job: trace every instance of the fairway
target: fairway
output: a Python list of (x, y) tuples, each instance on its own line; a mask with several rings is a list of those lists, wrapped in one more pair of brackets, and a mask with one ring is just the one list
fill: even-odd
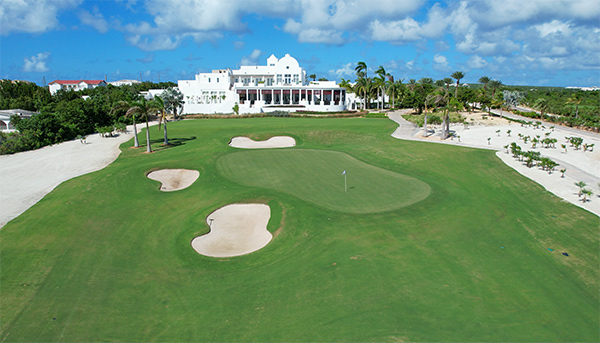
[[(105, 169), (64, 182), (31, 208), (0, 230), (1, 261), (0, 278), (0, 342), (410, 342), (414, 341), (491, 342), (598, 342), (600, 260), (599, 217), (561, 200), (502, 163), (492, 151), (398, 140), (389, 136), (398, 126), (390, 120), (373, 118), (242, 118), (238, 119), (185, 120), (169, 123), (169, 146), (163, 146), (162, 131), (151, 128), (153, 154), (132, 147), (133, 141), (122, 144), (120, 157)], [(195, 252), (191, 241), (208, 233), (211, 215), (230, 204), (266, 204), (270, 210), (267, 226), (269, 243), (247, 255), (231, 257), (208, 257)], [(197, 171), (198, 178), (185, 189), (169, 192), (160, 191), (161, 183), (146, 177), (150, 171), (171, 169)], [(262, 140), (275, 136), (293, 136), (297, 147), (271, 150), (240, 150), (227, 145), (236, 135)], [(344, 191), (344, 169), (349, 187)]]
[[(287, 149), (285, 150), (267, 150), (238, 152), (226, 155), (218, 160), (217, 166), (222, 175), (243, 185), (279, 190), (324, 207), (331, 210), (349, 213), (372, 213), (388, 211), (411, 205), (424, 199), (429, 195), (430, 189), (428, 185), (418, 179), (369, 165), (341, 152), (297, 149)], [(347, 176), (347, 185), (344, 183)], [(345, 170), (346, 175), (342, 175)]]

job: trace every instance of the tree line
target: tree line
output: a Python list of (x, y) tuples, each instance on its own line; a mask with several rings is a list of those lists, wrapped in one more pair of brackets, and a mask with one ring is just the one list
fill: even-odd
[[(85, 136), (97, 132), (101, 132), (108, 127), (115, 128), (131, 123), (131, 115), (127, 118), (127, 110), (115, 110), (121, 102), (132, 104), (143, 100), (142, 92), (151, 89), (162, 89), (173, 88), (177, 84), (170, 82), (157, 83), (147, 82), (116, 87), (111, 85), (78, 91), (70, 91), (61, 90), (51, 95), (47, 87), (41, 87), (32, 83), (6, 80), (0, 80), (0, 109), (21, 109), (38, 112), (30, 118), (24, 119), (17, 116), (11, 117), (11, 123), (19, 132), (6, 133), (0, 132), (0, 154), (6, 154), (35, 149)], [(143, 115), (139, 113), (135, 113), (132, 118), (140, 120)]]

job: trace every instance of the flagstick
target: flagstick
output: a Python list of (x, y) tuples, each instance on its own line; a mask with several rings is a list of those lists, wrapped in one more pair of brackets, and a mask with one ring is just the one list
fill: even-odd
[(347, 192), (347, 184), (346, 180), (347, 176), (345, 172), (344, 176), (345, 180), (345, 192)]

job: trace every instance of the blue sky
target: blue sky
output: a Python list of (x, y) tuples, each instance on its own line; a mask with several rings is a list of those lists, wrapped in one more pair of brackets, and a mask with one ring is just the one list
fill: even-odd
[(58, 79), (136, 79), (170, 81), (193, 78), (193, 74), (223, 68), (236, 68), (242, 65), (264, 65), (271, 54), (281, 58), (286, 52), (297, 58), (308, 73), (334, 80), (355, 79), (354, 69), (358, 61), (367, 62), (370, 74), (381, 65), (397, 79), (443, 78), (458, 70), (466, 74), (462, 82), (476, 82), (483, 75), (510, 85), (567, 86), (600, 86), (600, 3), (596, 0), (474, 0), (455, 1), (399, 0), (160, 0), (1, 0), (0, 5), (0, 78), (27, 80), (40, 84)]

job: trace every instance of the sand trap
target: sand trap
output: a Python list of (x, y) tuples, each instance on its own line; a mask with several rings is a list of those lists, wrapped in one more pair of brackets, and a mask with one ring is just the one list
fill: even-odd
[(275, 148), (279, 148), (294, 147), (296, 144), (294, 138), (287, 136), (275, 136), (265, 141), (255, 141), (247, 137), (236, 137), (232, 139), (229, 145), (236, 148), (252, 149)]
[(199, 253), (206, 256), (215, 257), (230, 257), (244, 255), (259, 250), (268, 244), (272, 238), (272, 234), (267, 230), (267, 226), (270, 216), (270, 207), (265, 204), (232, 204), (221, 208), (215, 211), (208, 216), (206, 221), (210, 228), (210, 233), (194, 238), (191, 243), (192, 247)]
[(164, 169), (150, 172), (147, 176), (149, 178), (161, 182), (160, 190), (166, 192), (175, 191), (179, 190), (184, 189), (190, 186), (198, 179), (199, 175), (199, 171), (195, 170), (177, 169)]

